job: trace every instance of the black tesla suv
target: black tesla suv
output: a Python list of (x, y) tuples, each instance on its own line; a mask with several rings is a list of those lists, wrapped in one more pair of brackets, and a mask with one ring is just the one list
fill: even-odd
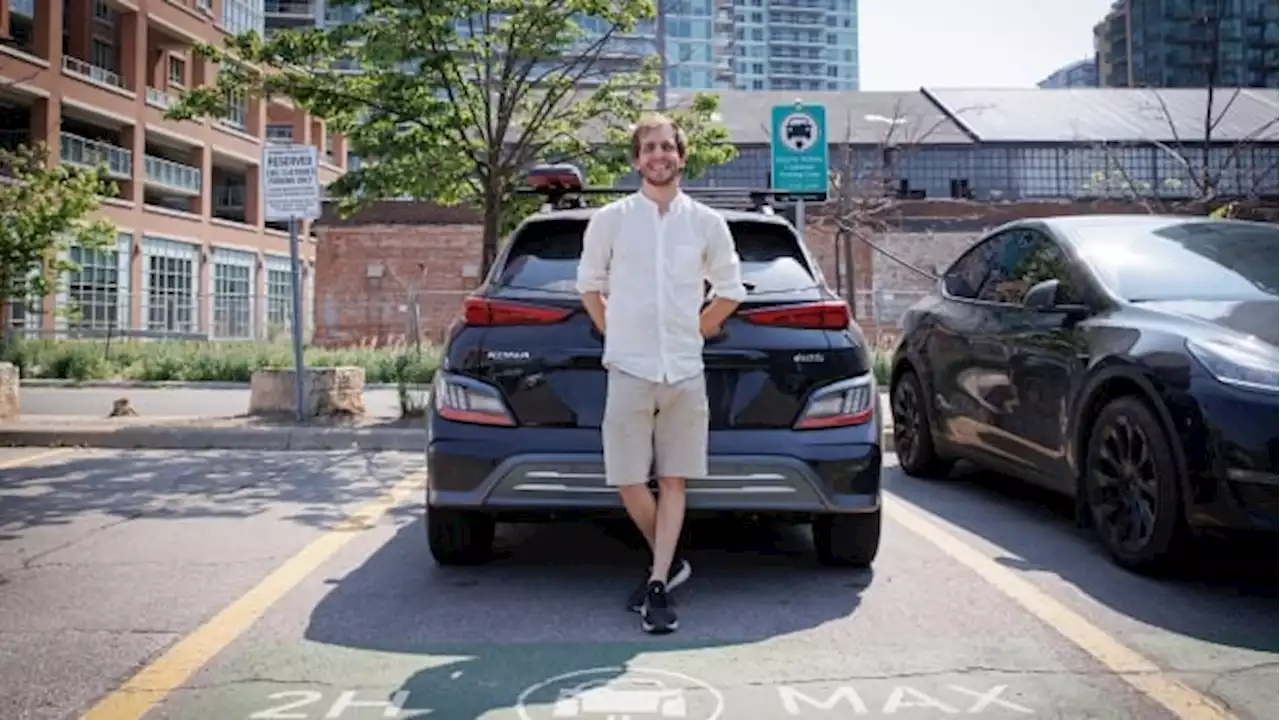
[[(603, 341), (581, 304), (575, 285), (584, 228), (594, 210), (585, 200), (594, 190), (578, 188), (579, 192), (551, 194), (542, 211), (525, 219), (507, 240), (483, 284), (467, 300), (448, 333), (427, 419), (428, 443), (427, 533), (432, 554), (440, 564), (476, 563), (490, 557), (496, 522), (542, 522), (558, 518), (626, 514), (617, 493), (604, 483), (601, 425), (605, 407), (606, 373), (601, 364)], [(725, 215), (735, 239), (749, 296), (705, 346), (704, 357), (710, 407), (709, 476), (687, 481), (689, 515), (734, 513), (812, 525), (817, 556), (828, 565), (868, 566), (878, 552), (881, 518), (881, 416), (870, 351), (845, 302), (827, 284), (806, 245), (789, 222), (769, 209), (715, 190), (723, 202), (688, 191)]]
[(1210, 531), (1270, 535), (1277, 531), (1277, 419), (1280, 378), (1277, 228), (1272, 224), (1193, 217), (1092, 215), (1020, 220), (990, 231), (945, 271), (936, 291), (905, 313), (905, 331), (893, 363), (891, 386), (896, 451), (904, 471), (918, 477), (940, 477), (961, 458), (1076, 498), (1080, 523), (1094, 528), (1116, 562), (1133, 570), (1158, 570), (1177, 561), (1188, 540)]

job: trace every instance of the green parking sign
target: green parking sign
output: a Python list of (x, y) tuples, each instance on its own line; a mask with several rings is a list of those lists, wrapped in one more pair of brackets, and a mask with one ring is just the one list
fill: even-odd
[(771, 116), (771, 189), (795, 199), (822, 201), (827, 200), (829, 185), (829, 164), (825, 109), (823, 105), (797, 103), (773, 106)]

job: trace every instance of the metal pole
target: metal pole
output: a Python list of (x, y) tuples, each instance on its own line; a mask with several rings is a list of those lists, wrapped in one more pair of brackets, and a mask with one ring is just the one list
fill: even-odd
[(301, 423), (304, 419), (305, 364), (302, 345), (301, 300), (301, 269), (298, 232), (298, 220), (292, 216), (289, 221), (290, 249), (292, 269), (292, 337), (295, 365), (296, 419)]
[(657, 36), (657, 46), (660, 62), (660, 77), (658, 93), (658, 110), (665, 112), (668, 107), (667, 93), (668, 89), (668, 66), (666, 18), (665, 0), (657, 0), (656, 32)]
[(805, 212), (805, 202), (803, 198), (799, 198), (796, 202), (796, 208), (795, 215), (797, 232), (803, 241), (805, 238), (805, 227), (806, 223)]

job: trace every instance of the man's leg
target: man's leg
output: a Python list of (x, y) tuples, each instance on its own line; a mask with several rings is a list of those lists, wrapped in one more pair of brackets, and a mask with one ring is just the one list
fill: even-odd
[[(654, 545), (654, 565), (643, 612), (643, 626), (649, 632), (670, 632), (678, 627), (677, 619), (666, 597), (666, 581), (673, 565), (686, 514), (686, 479), (705, 477), (708, 471), (707, 460), (708, 409), (704, 377), (700, 376), (660, 389), (655, 427), (656, 464), (659, 476), (659, 493)], [(688, 563), (680, 559), (677, 571), (687, 577)]]
[[(653, 457), (653, 437), (656, 402), (652, 383), (616, 370), (609, 372), (605, 412), (602, 425), (602, 437), (606, 470), (606, 481), (609, 486), (617, 488), (628, 515), (644, 537), (651, 555), (654, 549), (657, 504), (647, 486)], [(643, 588), (633, 592), (627, 608), (639, 612), (643, 599)]]

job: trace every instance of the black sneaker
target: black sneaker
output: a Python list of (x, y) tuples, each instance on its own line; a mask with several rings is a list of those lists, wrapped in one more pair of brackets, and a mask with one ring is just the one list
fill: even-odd
[(666, 587), (660, 581), (653, 581), (648, 585), (642, 611), (642, 627), (645, 632), (656, 634), (666, 634), (674, 631), (679, 627), (675, 612), (670, 605)]
[[(686, 582), (691, 576), (691, 563), (678, 556), (672, 563), (672, 572), (669, 576), (667, 587), (668, 593)], [(629, 597), (627, 607), (629, 611), (638, 613), (642, 611), (644, 602), (648, 589), (652, 569), (648, 568), (645, 576)]]

